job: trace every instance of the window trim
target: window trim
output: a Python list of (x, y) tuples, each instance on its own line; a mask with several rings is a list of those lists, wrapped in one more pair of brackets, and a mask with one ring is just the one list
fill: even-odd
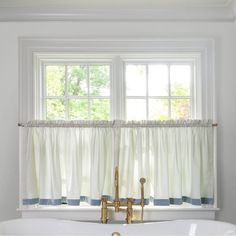
[[(196, 73), (196, 78), (201, 78), (196, 80), (196, 87), (202, 88), (194, 91), (194, 95), (200, 99), (196, 109), (201, 110), (201, 119), (211, 119), (216, 122), (215, 91), (215, 79), (214, 68), (215, 44), (214, 39), (208, 38), (204, 39), (194, 38), (163, 38), (159, 39), (155, 38), (124, 38), (120, 39), (102, 38), (82, 38), (74, 37), (66, 38), (62, 37), (56, 38), (46, 38), (20, 37), (19, 42), (19, 123), (23, 123), (34, 119), (35, 115), (35, 103), (40, 102), (33, 98), (38, 96), (37, 91), (34, 90), (35, 86), (42, 89), (38, 83), (40, 77), (42, 72), (36, 73), (40, 67), (40, 61), (47, 55), (50, 60), (50, 54), (55, 53), (59, 56), (63, 54), (67, 53), (70, 58), (75, 58), (75, 54), (87, 55), (90, 56), (94, 54), (95, 58), (98, 54), (107, 58), (112, 54), (118, 55), (122, 52), (121, 56), (113, 57), (112, 61), (116, 63), (122, 68), (122, 63), (120, 59), (124, 59), (128, 56), (132, 59), (137, 52), (140, 56), (146, 54), (152, 55), (156, 54), (161, 55), (168, 54), (185, 54), (192, 55), (195, 59), (198, 70), (194, 67), (194, 73)], [(117, 119), (124, 119), (121, 114), (124, 114), (124, 102), (120, 103), (113, 97), (124, 97), (124, 91), (121, 87), (125, 86), (123, 78), (119, 86), (115, 81), (111, 80), (111, 88), (117, 88), (115, 96), (111, 94), (111, 98), (118, 108), (116, 112), (111, 110)], [(125, 72), (116, 68), (112, 68), (111, 78), (114, 76), (124, 78)], [(217, 209), (217, 179), (215, 175), (215, 204), (213, 211)], [(214, 152), (215, 159), (214, 163), (215, 169), (215, 173), (217, 173), (216, 158), (216, 149)], [(20, 179), (20, 189), (22, 184)], [(20, 156), (23, 155), (19, 150)]]
[[(50, 54), (55, 53), (59, 56), (68, 53), (68, 57), (76, 59), (76, 54), (89, 57), (93, 56), (96, 58), (98, 54), (104, 58), (110, 58), (115, 62), (121, 65), (120, 58), (124, 61), (127, 57), (133, 59), (137, 53), (145, 59), (145, 54), (149, 54), (149, 60), (151, 55), (178, 54), (184, 53), (195, 57), (197, 67), (201, 70), (195, 70), (197, 78), (202, 78), (196, 80), (196, 87), (201, 88), (194, 92), (194, 96), (198, 97), (201, 100), (195, 108), (203, 113), (198, 112), (202, 119), (211, 119), (216, 120), (215, 98), (214, 59), (214, 39), (136, 39), (87, 39), (80, 39), (76, 38), (19, 38), (19, 99), (19, 122), (26, 122), (33, 119), (35, 115), (34, 105), (38, 102), (34, 98), (34, 96), (38, 97), (38, 94), (34, 94), (34, 90), (35, 86), (39, 86), (38, 82), (40, 74), (36, 73), (40, 66), (40, 61), (47, 55), (50, 61)], [(124, 105), (120, 104), (111, 96), (118, 108), (117, 112), (111, 111), (117, 119), (124, 119), (121, 114), (124, 114)], [(111, 76), (122, 77), (124, 72), (113, 68)], [(124, 91), (119, 87), (115, 96), (124, 97)], [(120, 57), (111, 58), (111, 54), (121, 54), (118, 52), (122, 52)], [(111, 88), (117, 87), (116, 81), (111, 81)], [(123, 87), (124, 80), (121, 84)]]

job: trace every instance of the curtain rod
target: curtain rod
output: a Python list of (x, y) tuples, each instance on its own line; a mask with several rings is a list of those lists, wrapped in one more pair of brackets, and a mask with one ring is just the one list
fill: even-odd
[(52, 127), (50, 128), (57, 127), (71, 128), (80, 127), (88, 128), (97, 127), (104, 127), (102, 128), (111, 127), (128, 127), (126, 128), (133, 127), (202, 127), (207, 127), (211, 126), (214, 127), (218, 127), (218, 124), (213, 122), (209, 120), (184, 120), (186, 121), (181, 120), (155, 121), (127, 121), (115, 120), (113, 121), (32, 121), (24, 123), (18, 123), (19, 128), (20, 127)]

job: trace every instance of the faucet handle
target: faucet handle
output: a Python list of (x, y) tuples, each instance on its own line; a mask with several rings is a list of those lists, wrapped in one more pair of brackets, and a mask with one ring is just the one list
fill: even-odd
[(141, 222), (143, 222), (143, 213), (144, 215), (143, 209), (145, 204), (144, 193), (144, 184), (146, 183), (146, 179), (142, 177), (141, 179), (140, 177), (141, 189), (141, 200), (140, 204), (142, 209), (141, 210)]
[(108, 216), (107, 201), (107, 197), (102, 197), (101, 200), (102, 209), (101, 210), (101, 222), (104, 224), (106, 224), (108, 220)]
[(144, 206), (144, 184), (146, 183), (146, 179), (142, 177), (141, 179), (140, 177), (141, 189), (141, 202), (140, 204), (143, 208)]
[(133, 207), (132, 209), (133, 203), (133, 198), (127, 198), (127, 219), (126, 217), (127, 224), (131, 224), (132, 223), (133, 215)]
[(146, 179), (142, 177), (141, 179), (140, 177), (140, 182), (142, 186), (145, 182), (146, 184)]

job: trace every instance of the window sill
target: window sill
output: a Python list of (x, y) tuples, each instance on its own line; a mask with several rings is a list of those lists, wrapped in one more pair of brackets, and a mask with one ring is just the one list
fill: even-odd
[[(100, 221), (100, 207), (91, 207), (87, 206), (75, 207), (62, 206), (60, 207), (48, 207), (22, 208), (16, 209), (21, 212), (23, 218), (54, 218), (74, 220), (85, 221)], [(144, 208), (144, 215), (145, 221), (159, 221), (168, 220), (191, 219), (202, 219), (215, 220), (215, 214), (220, 208), (184, 207), (158, 207), (148, 206)], [(109, 219), (113, 221), (123, 221), (126, 217), (126, 213), (122, 212), (115, 214), (113, 209), (109, 209)], [(134, 208), (134, 217), (136, 220), (140, 219), (140, 207), (136, 206)]]

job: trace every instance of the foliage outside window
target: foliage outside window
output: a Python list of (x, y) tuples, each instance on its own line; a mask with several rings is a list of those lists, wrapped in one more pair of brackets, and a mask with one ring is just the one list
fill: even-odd
[[(51, 120), (105, 120), (118, 119), (111, 112), (117, 109), (117, 104), (122, 104), (125, 108), (122, 117), (128, 120), (158, 120), (181, 119), (189, 119), (194, 118), (193, 87), (193, 67), (192, 63), (175, 61), (171, 62), (151, 62), (143, 60), (140, 62), (123, 62), (119, 70), (123, 70), (124, 74), (123, 78), (116, 77), (112, 72), (112, 68), (117, 66), (111, 63), (80, 63), (48, 63), (44, 64), (44, 70), (42, 82), (44, 87), (42, 108), (44, 119)], [(115, 90), (119, 87), (124, 91), (122, 98)], [(113, 80), (118, 86), (111, 86)], [(121, 85), (122, 78), (124, 83)]]
[(189, 119), (192, 117), (191, 110), (191, 99), (191, 65), (187, 64), (183, 64), (179, 65), (175, 64), (126, 64), (126, 116), (128, 120), (156, 120), (179, 119)]
[(46, 65), (45, 68), (46, 94), (45, 99), (45, 107), (46, 119), (53, 120), (61, 119), (70, 120), (108, 120), (110, 116), (110, 65), (104, 65), (89, 64), (81, 65), (83, 64), (70, 65), (64, 64), (66, 65)]

